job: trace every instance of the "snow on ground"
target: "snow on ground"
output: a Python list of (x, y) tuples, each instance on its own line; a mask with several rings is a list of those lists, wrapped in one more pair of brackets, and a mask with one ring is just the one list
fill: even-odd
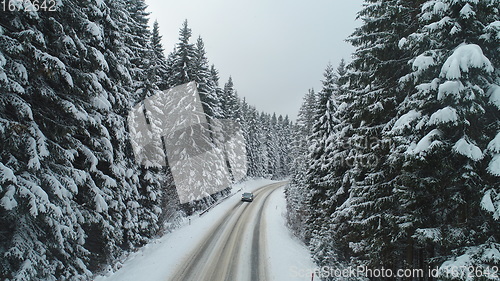
[[(240, 193), (248, 191), (252, 191), (262, 186), (276, 182), (271, 180), (259, 179), (236, 184), (233, 188), (233, 192), (237, 195), (228, 198), (202, 216), (194, 215), (185, 220), (185, 225), (155, 240), (129, 256), (116, 272), (109, 272), (104, 276), (97, 277), (94, 281), (165, 281), (167, 277), (172, 275), (180, 264), (194, 249), (201, 242), (205, 235), (222, 216), (240, 200)], [(308, 250), (296, 239), (292, 235), (286, 227), (283, 215), (285, 211), (285, 200), (282, 187), (278, 191), (274, 192), (268, 202), (270, 207), (266, 213), (268, 236), (269, 255), (271, 259), (269, 273), (273, 280), (304, 280), (304, 276), (299, 276), (298, 272), (313, 268), (313, 264), (309, 256)]]
[(280, 188), (269, 197), (268, 208), (265, 215), (267, 231), (267, 241), (269, 260), (269, 276), (271, 281), (299, 281), (310, 280), (313, 271), (315, 266), (311, 259), (308, 249), (297, 238), (293, 236), (291, 232), (285, 225), (285, 221), (286, 203), (285, 196), (283, 191), (284, 187)]

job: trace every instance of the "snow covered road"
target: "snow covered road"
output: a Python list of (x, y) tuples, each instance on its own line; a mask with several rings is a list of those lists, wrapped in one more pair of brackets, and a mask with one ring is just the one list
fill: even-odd
[[(117, 272), (106, 277), (98, 277), (98, 281), (111, 281), (146, 280), (150, 281), (227, 280), (235, 281), (260, 280), (310, 280), (306, 274), (296, 274), (300, 272), (305, 272), (314, 266), (305, 247), (290, 234), (284, 223), (285, 200), (282, 187), (287, 183), (259, 180), (242, 184), (237, 188), (242, 190), (199, 218), (193, 218), (191, 223), (161, 238), (130, 257)], [(255, 197), (252, 203), (240, 201), (241, 193), (246, 191), (253, 191)]]
[(187, 261), (183, 263), (171, 280), (204, 280), (208, 281), (235, 280), (268, 280), (266, 266), (266, 252), (265, 221), (262, 215), (271, 194), (284, 184), (276, 183), (260, 188), (254, 192), (255, 198), (252, 203), (240, 202), (235, 205), (226, 214), (213, 228), (190, 256)]

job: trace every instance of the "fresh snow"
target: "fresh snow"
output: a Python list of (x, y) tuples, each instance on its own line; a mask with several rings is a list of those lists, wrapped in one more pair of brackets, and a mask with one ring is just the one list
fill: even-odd
[(433, 5), (433, 9), (432, 12), (437, 15), (442, 15), (445, 11), (449, 9), (449, 5), (447, 3), (440, 1), (431, 1), (424, 4), (422, 9), (424, 10)]
[(398, 43), (398, 47), (401, 49), (403, 49), (405, 45), (408, 41), (406, 38), (401, 38)]
[(458, 276), (471, 276), (469, 269), (472, 265), (472, 263), (471, 258), (469, 254), (464, 254), (455, 258), (451, 261), (447, 261), (440, 266), (439, 270), (441, 274), (445, 275), (449, 273), (450, 272), (457, 272)]
[(489, 59), (485, 57), (481, 48), (481, 47), (475, 44), (463, 44), (456, 48), (452, 55), (446, 60), (441, 70), (441, 77), (445, 77), (450, 80), (458, 79), (461, 78), (462, 72), (468, 72), (470, 68), (481, 68), (488, 72), (495, 71)]
[[(496, 209), (493, 202), (491, 198), (491, 190), (487, 190), (489, 191), (486, 191), (481, 201), (481, 207), (485, 210), (490, 212), (495, 213)], [(498, 219), (497, 217), (496, 219)]]
[(36, 50), (35, 57), (41, 61), (42, 65), (49, 70), (53, 71), (57, 71), (65, 80), (70, 87), (74, 86), (72, 77), (71, 76), (67, 71), (65, 64), (57, 57), (51, 55), (47, 53), (40, 51)]
[(494, 153), (500, 153), (500, 132), (498, 132), (494, 139), (491, 141), (490, 142), (487, 147), (488, 150)]
[[(484, 274), (498, 274), (493, 267), (489, 266), (486, 264), (482, 264), (482, 261), (489, 261), (493, 264), (500, 264), (500, 256), (499, 245), (495, 243), (488, 243), (477, 246), (468, 247), (464, 254), (461, 255), (444, 262), (439, 269), (439, 273), (445, 276), (451, 274), (457, 276), (465, 276), (467, 281), (472, 280), (477, 280), (472, 276), (479, 276), (477, 269), (485, 270), (489, 267), (489, 272), (483, 271)], [(496, 280), (499, 278), (491, 278), (492, 276), (484, 278), (491, 280)], [(482, 269), (479, 265), (485, 266)]]
[(488, 168), (488, 173), (489, 171), (492, 175), (499, 176), (500, 176), (500, 154), (496, 154), (490, 162)]
[(441, 136), (441, 132), (437, 129), (434, 129), (425, 136), (415, 145), (410, 146), (408, 150), (409, 154), (418, 154), (422, 152), (425, 152), (436, 145), (437, 145), (441, 142), (433, 139), (437, 136)]
[[(308, 280), (315, 268), (314, 264), (310, 258), (310, 254), (308, 250), (289, 230), (285, 225), (284, 215), (286, 211), (286, 201), (282, 186), (279, 191), (273, 193), (269, 200), (269, 206), (271, 206), (268, 210), (273, 212), (266, 212), (267, 240), (269, 259), (269, 281), (297, 281)], [(275, 206), (274, 210), (272, 206)]]
[[(232, 193), (237, 194), (223, 201), (201, 217), (196, 214), (184, 219), (183, 226), (153, 241), (129, 256), (123, 264), (119, 264), (113, 269), (109, 267), (106, 276), (98, 276), (94, 281), (165, 281), (172, 275), (181, 263), (199, 244), (212, 227), (214, 222), (219, 220), (226, 212), (240, 200), (239, 196), (242, 192), (253, 191), (265, 185), (277, 182), (269, 180), (259, 179), (244, 182), (233, 186)], [(282, 187), (271, 195), (267, 203), (270, 207), (265, 211), (269, 261), (269, 280), (284, 281), (304, 280), (304, 275), (297, 274), (307, 272), (314, 267), (308, 249), (292, 235), (285, 224), (284, 213), (286, 209), (286, 204)]]
[(38, 150), (38, 154), (41, 158), (46, 157), (50, 155), (50, 153), (46, 145), (47, 139), (45, 136), (36, 124), (33, 124), (31, 128), (29, 130), (31, 134), (32, 135), (36, 137), (37, 148)]
[(105, 212), (107, 211), (109, 207), (108, 205), (100, 193), (100, 190), (96, 189), (94, 189), (95, 194), (94, 201), (96, 205), (96, 211), (100, 213)]
[(458, 141), (457, 141), (453, 147), (453, 150), (458, 153), (465, 156), (474, 161), (477, 161), (482, 159), (484, 155), (483, 154), (480, 148), (473, 144), (469, 142), (464, 138), (462, 138)]
[[(8, 82), (8, 78), (5, 72), (1, 69), (0, 70), (0, 84), (7, 84)], [(1, 56), (1, 52), (0, 54)]]
[(30, 158), (27, 164), (28, 168), (32, 168), (37, 170), (41, 168), (40, 157), (37, 150), (37, 144), (35, 139), (31, 137), (27, 139), (27, 148), (29, 155)]
[(401, 116), (395, 123), (392, 129), (393, 132), (398, 132), (406, 128), (410, 127), (411, 122), (420, 117), (421, 117), (421, 113), (415, 110), (410, 110), (409, 112)]
[(77, 108), (76, 107), (73, 103), (70, 102), (65, 100), (61, 100), (60, 102), (61, 106), (65, 109), (65, 112), (70, 113), (78, 120), (80, 120), (84, 121), (88, 120), (88, 116), (84, 111)]
[(103, 3), (104, 5), (104, 0), (96, 0), (96, 3), (97, 7), (102, 7)]
[(443, 29), (447, 26), (451, 24), (453, 24), (453, 20), (448, 16), (445, 16), (440, 20), (436, 22), (434, 22), (430, 24), (425, 27), (426, 28), (431, 32), (433, 32), (437, 30)]
[(496, 262), (500, 262), (500, 251), (498, 248), (492, 247), (487, 249), (483, 252), (483, 257), (487, 260), (495, 260)]
[(463, 8), (460, 10), (460, 14), (462, 18), (466, 18), (467, 19), (475, 15), (476, 14), (473, 10), (470, 4), (468, 3), (466, 4), (465, 4)]
[(98, 160), (97, 158), (89, 148), (84, 145), (83, 145), (79, 147), (89, 162), (90, 164), (90, 171), (94, 172), (97, 171)]
[[(14, 197), (15, 191), (15, 187), (12, 185), (11, 185), (7, 187), (7, 190), (4, 195), (0, 200), (0, 206), (1, 206), (6, 210), (11, 210), (15, 208), (18, 205), (17, 202)], [(1, 162), (0, 164), (1, 166)]]
[(487, 94), (488, 94), (490, 103), (494, 105), (499, 109), (500, 109), (500, 86), (496, 85), (493, 84), (490, 88)]
[(437, 78), (433, 79), (430, 83), (423, 83), (416, 86), (416, 89), (421, 92), (426, 93), (430, 92), (430, 91), (438, 89), (439, 81), (441, 81)]
[(441, 241), (442, 239), (442, 235), (440, 229), (436, 228), (418, 228), (420, 229), (416, 229), (416, 234), (420, 237), (431, 240), (432, 241)]
[(99, 95), (101, 96), (94, 97), (93, 100), (93, 104), (96, 108), (107, 111), (110, 110), (111, 110), (112, 106), (111, 104), (104, 95)]
[(102, 31), (100, 27), (95, 23), (90, 21), (88, 21), (87, 26), (87, 31), (92, 35), (98, 40), (102, 40)]
[(439, 84), (438, 98), (436, 99), (441, 100), (450, 94), (456, 97), (458, 97), (460, 92), (461, 91), (465, 89), (465, 88), (461, 81), (455, 80), (453, 81), (447, 81), (440, 85)]
[[(28, 80), (28, 74), (26, 69), (24, 65), (23, 65), (19, 63), (15, 62), (13, 64), (13, 70), (17, 76), (18, 77), (22, 80), (20, 81), (27, 82)], [(0, 66), (1, 68), (1, 64), (0, 62)], [(1, 57), (0, 60), (1, 62)]]
[(422, 55), (417, 56), (414, 61), (412, 65), (413, 70), (419, 72), (421, 72), (425, 70), (431, 66), (435, 64), (434, 58), (425, 54), (420, 54)]
[(428, 122), (428, 125), (435, 125), (443, 123), (447, 123), (452, 122), (450, 123), (455, 123), (458, 121), (458, 117), (457, 113), (455, 109), (449, 106), (446, 107), (441, 109), (432, 114)]
[(104, 56), (100, 51), (93, 47), (90, 48), (92, 49), (90, 49), (97, 62), (101, 68), (102, 70), (107, 71), (109, 70), (109, 67), (107, 62)]
[[(481, 39), (488, 40), (488, 41), (491, 40), (500, 39), (500, 21), (498, 20), (493, 22), (492, 22), (485, 27), (484, 29), (486, 33), (480, 36)], [(491, 35), (495, 36), (493, 37), (495, 38), (491, 38)]]
[(4, 183), (10, 181), (14, 183), (18, 182), (17, 181), (16, 177), (11, 169), (7, 167), (2, 163), (0, 161), (0, 183)]

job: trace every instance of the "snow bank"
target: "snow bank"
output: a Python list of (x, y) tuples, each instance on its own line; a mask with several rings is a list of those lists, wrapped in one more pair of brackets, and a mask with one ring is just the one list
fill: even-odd
[(315, 266), (311, 259), (310, 254), (306, 247), (295, 237), (287, 227), (285, 218), (286, 206), (286, 199), (282, 188), (273, 193), (269, 199), (269, 206), (268, 210), (272, 212), (266, 212), (267, 241), (269, 258), (269, 281), (295, 281), (310, 280), (311, 273), (314, 272)]

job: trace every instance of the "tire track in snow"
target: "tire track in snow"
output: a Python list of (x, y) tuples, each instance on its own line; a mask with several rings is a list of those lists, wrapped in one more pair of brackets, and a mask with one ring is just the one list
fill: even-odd
[[(267, 205), (268, 200), (270, 196), (277, 188), (273, 188), (266, 196), (264, 201), (258, 211), (256, 218), (256, 223), (253, 230), (252, 245), (251, 266), (252, 270), (251, 275), (251, 280), (266, 280), (267, 272), (267, 264), (265, 258), (266, 241), (265, 236), (265, 220), (262, 219), (264, 210)], [(261, 251), (262, 248), (265, 251)]]
[[(177, 281), (198, 280), (211, 281), (258, 280), (266, 280), (267, 270), (265, 255), (266, 249), (263, 213), (270, 194), (286, 183), (282, 182), (264, 186), (254, 192), (254, 203), (239, 202), (226, 213), (224, 217), (217, 222), (200, 244), (189, 256), (177, 270), (173, 277), (168, 280)], [(250, 244), (250, 248), (245, 243)]]

